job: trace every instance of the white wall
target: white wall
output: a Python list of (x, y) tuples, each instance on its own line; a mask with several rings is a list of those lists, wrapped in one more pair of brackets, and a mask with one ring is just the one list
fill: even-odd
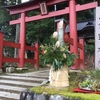
[(100, 7), (96, 7), (96, 11), (95, 22), (95, 67), (96, 69), (100, 69)]

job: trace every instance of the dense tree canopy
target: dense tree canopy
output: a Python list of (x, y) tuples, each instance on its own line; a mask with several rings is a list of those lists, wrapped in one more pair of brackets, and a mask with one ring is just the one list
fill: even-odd
[(20, 3), (20, 0), (0, 0), (0, 30), (4, 32), (5, 33), (4, 36), (5, 34), (5, 39), (10, 40), (14, 40), (15, 34), (15, 28), (17, 27), (13, 26), (11, 26), (10, 27), (9, 22), (12, 18), (9, 14), (9, 12), (4, 8), (2, 6), (14, 5)]
[[(94, 9), (91, 9), (83, 11), (77, 13), (77, 21), (85, 20), (90, 19), (94, 19), (95, 15), (94, 12), (95, 14), (95, 10)], [(77, 0), (77, 4), (83, 4), (90, 3), (96, 1), (98, 1), (98, 4), (100, 4), (100, 1), (98, 0)]]
[[(54, 18), (49, 18), (51, 19), (45, 19), (31, 22), (26, 24), (26, 41), (29, 45), (30, 44), (36, 41), (44, 42), (48, 42), (48, 38), (50, 35), (50, 33), (51, 35), (54, 30)], [(32, 11), (26, 14), (28, 15), (26, 16), (37, 15), (41, 12), (37, 11)]]

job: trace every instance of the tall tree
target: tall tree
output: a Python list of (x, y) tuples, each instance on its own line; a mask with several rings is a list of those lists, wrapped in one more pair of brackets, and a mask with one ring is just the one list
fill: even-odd
[(12, 40), (14, 41), (15, 34), (13, 33), (15, 33), (15, 29), (16, 27), (15, 26), (11, 26), (10, 27), (9, 22), (12, 18), (9, 14), (9, 12), (4, 8), (2, 7), (4, 6), (15, 5), (21, 2), (19, 1), (21, 0), (0, 0), (0, 30), (4, 32), (5, 33), (4, 36), (5, 34), (5, 39), (13, 41)]
[[(88, 10), (82, 11), (77, 13), (77, 19), (78, 21), (90, 19), (94, 19), (95, 15), (95, 9), (90, 9)], [(100, 0), (77, 0), (77, 4), (83, 4), (90, 3), (96, 1), (98, 2), (98, 5), (100, 5)]]
[[(7, 8), (6, 10), (3, 6), (15, 5), (21, 2), (21, 0), (0, 0), (0, 30), (4, 32), (4, 37), (6, 40), (13, 41), (15, 40), (15, 35), (16, 31), (14, 30), (16, 30), (16, 26), (15, 25), (11, 26), (10, 27), (9, 22), (12, 18), (7, 10)], [(9, 51), (10, 55), (13, 56), (12, 54), (14, 54), (11, 52), (15, 51), (11, 48), (9, 48), (7, 46), (5, 50)], [(13, 18), (15, 17), (17, 16), (13, 16)]]
[[(47, 43), (49, 39), (48, 39), (51, 33), (52, 34), (54, 30), (54, 19), (52, 18), (50, 19), (45, 19), (37, 21), (35, 21), (28, 23), (27, 23), (26, 27), (27, 25), (26, 33), (27, 31), (26, 39), (26, 41), (28, 44), (32, 44), (31, 43), (36, 41), (39, 40), (39, 41), (45, 43), (46, 41)], [(37, 11), (32, 12), (34, 11), (32, 11), (28, 13), (27, 16), (36, 15), (38, 15), (40, 13)]]

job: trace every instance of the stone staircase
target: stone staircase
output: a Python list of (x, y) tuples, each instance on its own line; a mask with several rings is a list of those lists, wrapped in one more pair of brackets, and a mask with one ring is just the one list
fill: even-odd
[(42, 84), (41, 83), (47, 79), (48, 79), (49, 74), (49, 70), (41, 70), (43, 71), (29, 72), (30, 73), (17, 74), (13, 73), (9, 74), (9, 73), (4, 75), (0, 75), (0, 100), (19, 100), (21, 90), (22, 91), (28, 89), (34, 86), (38, 86)]

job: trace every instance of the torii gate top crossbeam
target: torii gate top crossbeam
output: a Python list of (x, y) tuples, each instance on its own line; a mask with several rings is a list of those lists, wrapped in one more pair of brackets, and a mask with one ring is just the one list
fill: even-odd
[[(69, 7), (65, 8), (65, 9), (52, 12), (51, 11), (48, 15), (42, 16), (40, 15), (28, 17), (26, 15), (25, 19), (25, 22), (29, 22), (42, 19), (53, 17), (61, 15), (68, 14), (69, 12)], [(96, 2), (91, 3), (82, 5), (76, 5), (76, 11), (80, 11), (89, 9), (97, 7), (98, 3)], [(10, 25), (16, 24), (20, 23), (20, 17), (19, 19), (11, 21), (10, 20)]]
[[(9, 6), (5, 6), (5, 9), (6, 7), (9, 11), (11, 15), (16, 14), (23, 13), (24, 11), (24, 13), (32, 10), (39, 9), (39, 4), (38, 3), (42, 1), (40, 0), (36, 0), (32, 1), (24, 3), (17, 5)], [(25, 22), (27, 22), (43, 19), (53, 17), (66, 14), (69, 13), (69, 7), (67, 7), (64, 9), (52, 12), (49, 12), (48, 15), (42, 16), (40, 15), (29, 17), (26, 16), (25, 18)], [(93, 8), (97, 7), (98, 3), (97, 2), (94, 2), (90, 3), (82, 5), (76, 5), (76, 11), (80, 11)], [(65, 0), (46, 0), (47, 7), (48, 6), (53, 5), (58, 3), (65, 2), (67, 1)], [(20, 23), (20, 18), (16, 20), (10, 21), (10, 25), (16, 24)]]

